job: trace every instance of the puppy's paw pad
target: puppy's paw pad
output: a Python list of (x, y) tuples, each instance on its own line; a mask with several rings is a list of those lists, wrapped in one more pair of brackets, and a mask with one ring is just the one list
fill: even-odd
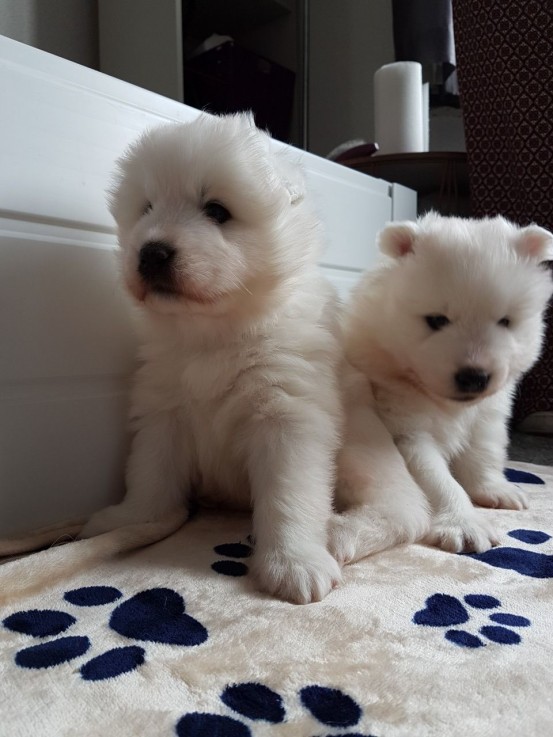
[(323, 546), (315, 546), (305, 550), (292, 552), (280, 551), (271, 551), (254, 555), (252, 567), (262, 589), (269, 593), (294, 603), (305, 604), (322, 600), (335, 587), (341, 582), (341, 576), (340, 569), (337, 563)]

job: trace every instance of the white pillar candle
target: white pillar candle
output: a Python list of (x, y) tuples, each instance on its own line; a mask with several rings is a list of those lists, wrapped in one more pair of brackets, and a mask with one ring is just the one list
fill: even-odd
[(377, 70), (374, 76), (375, 118), (375, 135), (380, 154), (411, 152), (424, 151), (423, 116), (422, 65), (417, 62), (399, 62), (386, 65)]

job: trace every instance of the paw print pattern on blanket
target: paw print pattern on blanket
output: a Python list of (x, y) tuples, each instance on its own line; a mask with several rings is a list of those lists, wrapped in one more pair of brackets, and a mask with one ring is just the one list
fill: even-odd
[(545, 480), (534, 474), (529, 472), (511, 468), (504, 468), (504, 474), (507, 480), (516, 483), (545, 485)]
[[(520, 547), (498, 546), (483, 553), (467, 554), (472, 558), (495, 567), (514, 571), (522, 575), (535, 578), (553, 578), (553, 555), (535, 551)], [(523, 529), (515, 529), (506, 533), (511, 537), (527, 545), (540, 545), (550, 540), (552, 536), (547, 533), (539, 530)]]
[[(171, 589), (163, 588), (153, 588), (139, 592), (116, 606), (109, 619), (109, 627), (123, 637), (133, 640), (191, 647), (205, 642), (208, 637), (207, 630), (197, 620), (185, 613), (185, 604), (181, 595)], [(49, 668), (75, 659), (87, 653), (91, 646), (90, 639), (86, 636), (56, 637), (76, 623), (76, 617), (63, 611), (35, 609), (13, 613), (2, 621), (8, 630), (40, 639), (55, 636), (52, 640), (25, 648), (16, 652), (15, 663), (20, 667), (34, 669)], [(117, 677), (135, 669), (145, 662), (145, 649), (134, 644), (130, 646), (116, 647), (101, 654), (84, 663), (78, 671), (84, 680), (94, 681)], [(71, 590), (64, 594), (65, 601), (77, 607), (97, 607), (112, 603), (124, 597), (122, 592), (111, 586), (91, 586)]]
[[(251, 556), (253, 551), (252, 544), (254, 539), (249, 535), (246, 539), (246, 543), (241, 542), (220, 544), (213, 548), (215, 553), (231, 558), (245, 559)], [(243, 562), (234, 560), (217, 560), (212, 564), (211, 568), (216, 572), (220, 574), (235, 577), (244, 576), (248, 574), (249, 570), (248, 566)]]
[[(424, 608), (416, 612), (412, 619), (415, 624), (432, 627), (449, 627), (444, 634), (445, 639), (456, 645), (469, 648), (479, 648), (486, 644), (480, 637), (463, 629), (450, 629), (456, 626), (468, 623), (475, 614), (474, 609), (483, 612), (501, 607), (500, 600), (490, 595), (478, 594), (471, 594), (464, 596), (464, 601), (470, 610), (457, 598), (443, 593), (438, 593), (427, 598)], [(499, 644), (517, 644), (521, 642), (521, 635), (511, 627), (527, 627), (531, 625), (531, 621), (525, 617), (503, 612), (495, 612), (487, 616), (486, 623), (479, 627), (478, 633), (490, 641)]]
[[(263, 721), (273, 724), (279, 724), (286, 721), (286, 711), (283, 698), (275, 691), (260, 683), (247, 682), (228, 685), (219, 696), (223, 704), (233, 712), (234, 717), (202, 712), (193, 712), (185, 714), (176, 725), (176, 734), (180, 737), (251, 737), (252, 733), (250, 727), (241, 719), (245, 719), (255, 722)], [(298, 694), (299, 700), (303, 708), (322, 725), (332, 728), (345, 729), (356, 726), (362, 717), (362, 709), (353, 698), (338, 689), (317, 685), (310, 685), (301, 689)], [(336, 735), (342, 737), (366, 737), (360, 733), (339, 731)], [(324, 737), (334, 737), (331, 733)]]

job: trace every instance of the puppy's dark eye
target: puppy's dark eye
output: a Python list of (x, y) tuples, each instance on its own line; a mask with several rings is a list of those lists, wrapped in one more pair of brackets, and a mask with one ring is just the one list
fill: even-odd
[(510, 318), (506, 316), (499, 320), (497, 324), (503, 327), (507, 328), (510, 326), (511, 322)]
[(425, 320), (429, 328), (434, 331), (438, 331), (449, 324), (450, 320), (444, 315), (439, 314), (437, 315), (428, 315), (424, 317)]
[(211, 201), (206, 203), (204, 207), (204, 211), (208, 218), (220, 224), (227, 222), (231, 217), (230, 212), (220, 203), (215, 201)]
[(151, 211), (152, 209), (152, 203), (148, 201), (145, 204), (142, 211), (142, 214), (145, 215)]

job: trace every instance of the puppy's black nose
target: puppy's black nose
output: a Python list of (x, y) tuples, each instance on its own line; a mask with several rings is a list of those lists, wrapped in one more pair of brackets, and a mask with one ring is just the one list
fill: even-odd
[(471, 367), (466, 367), (461, 369), (455, 374), (454, 378), (457, 389), (463, 393), (480, 393), (484, 391), (488, 385), (491, 377), (491, 374), (485, 372), (483, 369)]
[(152, 279), (160, 277), (164, 277), (168, 275), (177, 250), (163, 241), (153, 241), (145, 244), (141, 249), (139, 253), (139, 261), (138, 270), (141, 276), (145, 279)]

